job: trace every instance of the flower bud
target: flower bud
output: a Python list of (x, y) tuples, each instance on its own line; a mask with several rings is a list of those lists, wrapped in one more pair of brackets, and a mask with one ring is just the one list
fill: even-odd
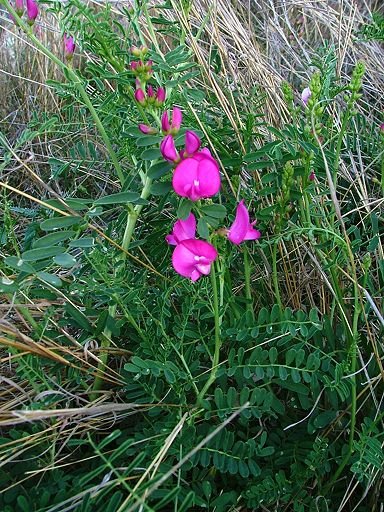
[(162, 105), (165, 101), (166, 97), (166, 92), (164, 88), (163, 87), (159, 87), (157, 90), (156, 95), (155, 105), (158, 107)]
[(138, 127), (141, 132), (148, 135), (156, 134), (157, 133), (157, 129), (147, 125), (143, 124), (139, 124)]
[(137, 89), (134, 94), (135, 99), (139, 104), (144, 105), (145, 105), (146, 101), (145, 94), (143, 90), (141, 89)]
[(26, 0), (27, 12), (27, 21), (29, 25), (33, 25), (38, 15), (39, 11), (39, 9), (37, 3), (33, 0)]
[(64, 34), (64, 38), (63, 39), (64, 41), (65, 57), (67, 60), (71, 60), (73, 57), (74, 52), (75, 48), (74, 38), (71, 36), (66, 35), (68, 34)]
[(181, 159), (176, 149), (174, 140), (172, 135), (167, 135), (163, 140), (160, 145), (160, 150), (164, 159), (171, 162), (177, 162)]
[(23, 14), (24, 10), (24, 0), (15, 0), (15, 10), (19, 17), (20, 15), (20, 18)]

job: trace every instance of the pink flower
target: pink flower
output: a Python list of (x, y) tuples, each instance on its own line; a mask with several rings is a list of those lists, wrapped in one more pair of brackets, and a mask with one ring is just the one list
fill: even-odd
[(181, 241), (189, 239), (194, 239), (196, 234), (196, 219), (192, 212), (186, 220), (179, 219), (174, 225), (172, 233), (164, 237), (169, 245), (178, 245)]
[(150, 99), (151, 98), (154, 96), (154, 92), (153, 87), (152, 85), (148, 85), (147, 90), (147, 95)]
[(71, 36), (66, 35), (68, 34), (64, 34), (63, 41), (64, 39), (64, 43), (65, 55), (66, 59), (70, 60), (73, 56), (73, 55), (75, 48), (74, 38)]
[(165, 111), (162, 116), (161, 121), (162, 130), (165, 135), (170, 133), (174, 135), (178, 132), (182, 123), (182, 112), (178, 107), (174, 106), (172, 111), (172, 115), (171, 122), (169, 120), (168, 111)]
[(138, 127), (141, 132), (145, 134), (155, 134), (157, 133), (157, 129), (147, 125), (143, 124), (139, 124)]
[(37, 3), (33, 0), (26, 0), (28, 24), (33, 25), (38, 15), (39, 11)]
[(307, 105), (308, 101), (312, 94), (312, 93), (309, 87), (307, 87), (302, 91), (301, 98), (305, 106)]
[(244, 200), (241, 200), (237, 207), (235, 220), (230, 228), (227, 233), (227, 238), (233, 243), (237, 245), (241, 243), (245, 240), (255, 240), (259, 239), (261, 235), (260, 231), (254, 229), (253, 227), (256, 221), (250, 222), (249, 217), (249, 213), (244, 203)]
[(136, 90), (134, 94), (135, 100), (142, 105), (144, 105), (146, 101), (145, 95), (144, 91), (140, 88)]
[(312, 170), (310, 173), (308, 178), (310, 181), (314, 181), (315, 179), (315, 172)]
[(169, 161), (172, 162), (176, 163), (180, 161), (180, 157), (176, 149), (174, 140), (172, 135), (167, 135), (162, 141), (160, 145), (160, 150), (164, 159)]
[(217, 258), (217, 250), (209, 243), (201, 240), (191, 239), (187, 239), (180, 242), (175, 249), (172, 256), (172, 263), (176, 272), (185, 277), (189, 277), (192, 281), (196, 281), (203, 275), (208, 275), (210, 272), (212, 262)]
[(187, 197), (193, 201), (213, 196), (220, 190), (220, 176), (219, 167), (216, 161), (205, 153), (200, 152), (182, 161), (177, 165), (173, 175), (173, 187), (175, 192), (182, 197)]

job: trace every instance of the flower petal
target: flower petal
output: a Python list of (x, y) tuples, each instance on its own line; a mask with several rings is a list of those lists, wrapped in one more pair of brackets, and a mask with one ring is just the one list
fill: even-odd
[(160, 150), (164, 159), (169, 160), (167, 161), (175, 162), (179, 161), (179, 155), (176, 149), (174, 140), (172, 135), (167, 135), (162, 141), (160, 145)]
[(200, 139), (195, 132), (191, 131), (192, 130), (187, 130), (185, 136), (185, 153), (188, 155), (192, 155), (198, 151), (200, 147), (201, 143)]
[(243, 200), (237, 205), (236, 215), (235, 219), (229, 230), (227, 235), (229, 240), (233, 243), (237, 245), (241, 243), (245, 239), (248, 230), (250, 226), (249, 218), (249, 214)]
[(179, 242), (188, 239), (194, 239), (196, 234), (196, 219), (192, 212), (186, 220), (179, 219), (175, 224), (173, 230), (173, 234), (178, 241)]

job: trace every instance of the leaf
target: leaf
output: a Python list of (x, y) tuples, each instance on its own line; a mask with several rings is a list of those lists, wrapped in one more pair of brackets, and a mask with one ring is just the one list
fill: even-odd
[(71, 255), (68, 253), (63, 253), (53, 258), (55, 263), (60, 266), (64, 268), (69, 268), (73, 267), (76, 263), (76, 259)]
[(152, 183), (151, 188), (151, 194), (154, 196), (162, 196), (167, 194), (172, 190), (172, 186), (171, 182), (161, 182), (157, 183)]
[(104, 205), (125, 204), (132, 203), (138, 200), (141, 196), (137, 193), (132, 191), (124, 191), (126, 192), (121, 192), (102, 197), (98, 199), (93, 203), (96, 205)]
[(183, 198), (180, 202), (179, 206), (177, 210), (177, 216), (179, 219), (186, 220), (189, 215), (191, 211), (193, 204), (191, 200)]
[(157, 160), (162, 157), (162, 155), (160, 149), (156, 148), (150, 148), (152, 149), (147, 149), (143, 151), (141, 155), (141, 159), (147, 161), (152, 161)]
[(33, 248), (48, 247), (59, 243), (63, 241), (76, 235), (76, 231), (72, 230), (63, 231), (51, 233), (40, 238), (34, 241)]
[(63, 247), (56, 247), (44, 247), (30, 250), (26, 251), (22, 254), (22, 259), (25, 261), (37, 261), (46, 259), (57, 255), (63, 252)]
[(45, 220), (40, 223), (40, 228), (44, 231), (52, 231), (56, 229), (65, 228), (78, 224), (79, 226), (83, 222), (83, 218), (79, 216), (67, 216), (63, 217), (55, 217)]
[(90, 248), (94, 246), (94, 243), (95, 241), (93, 237), (85, 237), (75, 240), (71, 241), (69, 244), (70, 247), (83, 248)]
[(155, 180), (160, 178), (166, 174), (172, 169), (172, 165), (168, 162), (164, 161), (165, 162), (160, 162), (153, 165), (149, 168), (147, 175), (149, 179)]
[(62, 283), (61, 279), (54, 274), (46, 273), (48, 272), (41, 271), (36, 274), (38, 278), (48, 283), (55, 287), (59, 287), (63, 284)]
[(162, 138), (156, 135), (142, 135), (144, 136), (138, 138), (136, 142), (137, 146), (140, 147), (144, 147), (152, 145), (159, 144)]
[(217, 219), (222, 219), (226, 217), (227, 211), (226, 213), (226, 209), (223, 205), (217, 204), (219, 205), (212, 204), (214, 205), (210, 205), (204, 206), (200, 209), (204, 214), (210, 217)]
[(209, 230), (208, 225), (205, 219), (204, 218), (200, 218), (198, 221), (197, 228), (198, 233), (200, 237), (204, 239), (208, 239), (209, 235)]
[(9, 256), (4, 259), (5, 263), (12, 268), (19, 271), (28, 273), (29, 274), (34, 273), (35, 271), (34, 267), (28, 263), (24, 262), (24, 260), (19, 258), (15, 256)]
[(92, 332), (92, 326), (87, 317), (78, 309), (71, 304), (67, 302), (65, 305), (65, 310), (68, 314), (75, 322), (78, 326), (84, 329), (89, 332)]

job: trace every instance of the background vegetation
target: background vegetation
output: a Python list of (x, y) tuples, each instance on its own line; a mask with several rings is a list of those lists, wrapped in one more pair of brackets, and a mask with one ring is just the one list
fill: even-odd
[[(9, 18), (7, 1), (2, 0), (0, 60), (1, 64), (0, 207), (3, 223), (0, 229), (0, 405), (0, 510), (5, 512), (124, 511), (354, 511), (381, 510), (383, 499), (383, 259), (384, 121), (383, 22), (378, 1), (248, 2), (170, 0), (156, 3), (42, 2), (33, 31), (17, 27)], [(179, 104), (184, 114), (183, 127), (196, 130), (222, 167), (222, 189), (216, 205), (208, 200), (202, 210), (202, 224), (215, 228), (231, 223), (237, 202), (244, 198), (263, 235), (261, 240), (236, 247), (217, 237), (220, 256), (216, 270), (221, 344), (219, 365), (214, 366), (215, 301), (209, 277), (193, 283), (175, 274), (170, 263), (170, 249), (164, 241), (178, 215), (184, 217), (189, 206), (179, 202), (170, 187), (170, 170), (159, 157), (160, 136), (144, 136), (136, 126), (146, 120), (134, 100), (131, 45), (146, 44), (154, 67), (153, 83), (167, 86), (166, 108)], [(73, 34), (77, 45), (72, 66), (64, 65), (63, 33)], [(128, 247), (122, 241), (131, 207), (139, 215)], [(313, 95), (305, 108), (300, 91), (309, 86)], [(216, 378), (201, 400), (196, 400), (210, 375)]]

